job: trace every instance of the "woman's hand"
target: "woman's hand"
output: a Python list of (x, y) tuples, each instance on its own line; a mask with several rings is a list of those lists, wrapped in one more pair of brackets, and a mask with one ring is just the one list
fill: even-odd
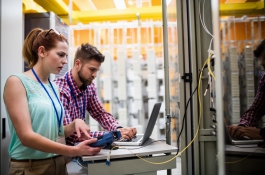
[(76, 146), (73, 147), (77, 150), (75, 151), (77, 155), (75, 156), (82, 156), (86, 155), (91, 156), (98, 154), (102, 148), (103, 147), (90, 147), (89, 145), (95, 142), (97, 142), (97, 139), (95, 138), (92, 139), (86, 140), (82, 142), (81, 142)]
[(82, 137), (81, 136), (81, 133), (83, 133), (87, 139), (90, 139), (91, 138), (90, 133), (90, 129), (84, 121), (85, 120), (79, 119), (75, 119), (74, 122), (75, 131), (77, 134), (78, 138)]

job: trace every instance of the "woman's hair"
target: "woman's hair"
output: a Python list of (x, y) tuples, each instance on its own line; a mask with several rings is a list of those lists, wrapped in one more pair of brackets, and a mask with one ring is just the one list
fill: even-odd
[(265, 40), (264, 40), (257, 46), (256, 50), (253, 51), (254, 56), (257, 58), (259, 58), (261, 55), (265, 50)]
[(41, 45), (42, 46), (44, 47), (46, 51), (50, 51), (51, 49), (55, 48), (58, 41), (65, 42), (68, 44), (68, 40), (61, 34), (60, 34), (56, 31), (52, 29), (48, 30), (44, 30), (40, 28), (36, 28), (32, 30), (31, 30), (29, 34), (27, 36), (24, 42), (22, 52), (24, 60), (28, 63), (28, 67), (31, 68), (38, 62), (38, 49)]
[(76, 50), (74, 61), (78, 59), (79, 59), (83, 62), (89, 61), (94, 59), (95, 60), (101, 63), (104, 62), (105, 56), (101, 53), (100, 52), (96, 47), (87, 43), (86, 44), (82, 44), (81, 47), (78, 47), (77, 52)]

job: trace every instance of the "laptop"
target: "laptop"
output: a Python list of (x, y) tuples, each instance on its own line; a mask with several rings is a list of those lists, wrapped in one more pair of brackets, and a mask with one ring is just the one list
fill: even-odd
[(132, 140), (128, 140), (124, 139), (113, 142), (117, 145), (122, 146), (142, 146), (150, 137), (153, 131), (156, 121), (157, 120), (161, 105), (160, 101), (159, 103), (155, 103), (154, 107), (153, 108), (152, 112), (147, 125), (146, 130), (144, 134), (136, 134), (136, 135)]
[(241, 139), (233, 138), (230, 134), (226, 126), (227, 126), (224, 121), (225, 135), (225, 140), (227, 144), (238, 145), (243, 145), (256, 144), (260, 142), (264, 142), (263, 141), (262, 139), (258, 140), (253, 140), (246, 137), (243, 139)]

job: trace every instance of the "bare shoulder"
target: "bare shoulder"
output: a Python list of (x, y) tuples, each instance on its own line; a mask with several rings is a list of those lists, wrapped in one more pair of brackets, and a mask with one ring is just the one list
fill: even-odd
[(12, 96), (16, 97), (20, 97), (25, 94), (25, 89), (20, 79), (16, 76), (10, 76), (7, 80), (5, 85), (4, 92), (4, 98), (6, 101), (6, 97), (10, 97)]
[(5, 86), (5, 88), (9, 88), (8, 87), (21, 84), (22, 86), (22, 83), (20, 79), (16, 76), (10, 76), (7, 80)]
[[(10, 86), (15, 86), (13, 85), (17, 86), (21, 85), (22, 88), (23, 85), (21, 81), (19, 77), (18, 79), (18, 77), (13, 75), (14, 76), (11, 76), (7, 79), (5, 87)], [(33, 79), (32, 77), (32, 73), (29, 71), (25, 71), (27, 72), (23, 72), (23, 75), (27, 76), (29, 78)]]

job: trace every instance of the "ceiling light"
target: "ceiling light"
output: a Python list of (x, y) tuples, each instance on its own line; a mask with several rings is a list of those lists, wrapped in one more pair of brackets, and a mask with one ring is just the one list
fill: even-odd
[(143, 1), (141, 0), (136, 0), (136, 6), (137, 8), (141, 8), (142, 6)]
[(135, 3), (131, 0), (129, 0), (128, 3), (129, 5), (133, 5)]
[(114, 3), (117, 9), (126, 9), (126, 5), (124, 1), (125, 0), (114, 0)]
[(166, 0), (167, 6), (171, 3), (172, 0)]
[(133, 1), (131, 0), (129, 0), (128, 3), (129, 5), (133, 5)]
[(247, 17), (247, 15), (244, 15), (240, 18), (243, 20), (245, 20)]

